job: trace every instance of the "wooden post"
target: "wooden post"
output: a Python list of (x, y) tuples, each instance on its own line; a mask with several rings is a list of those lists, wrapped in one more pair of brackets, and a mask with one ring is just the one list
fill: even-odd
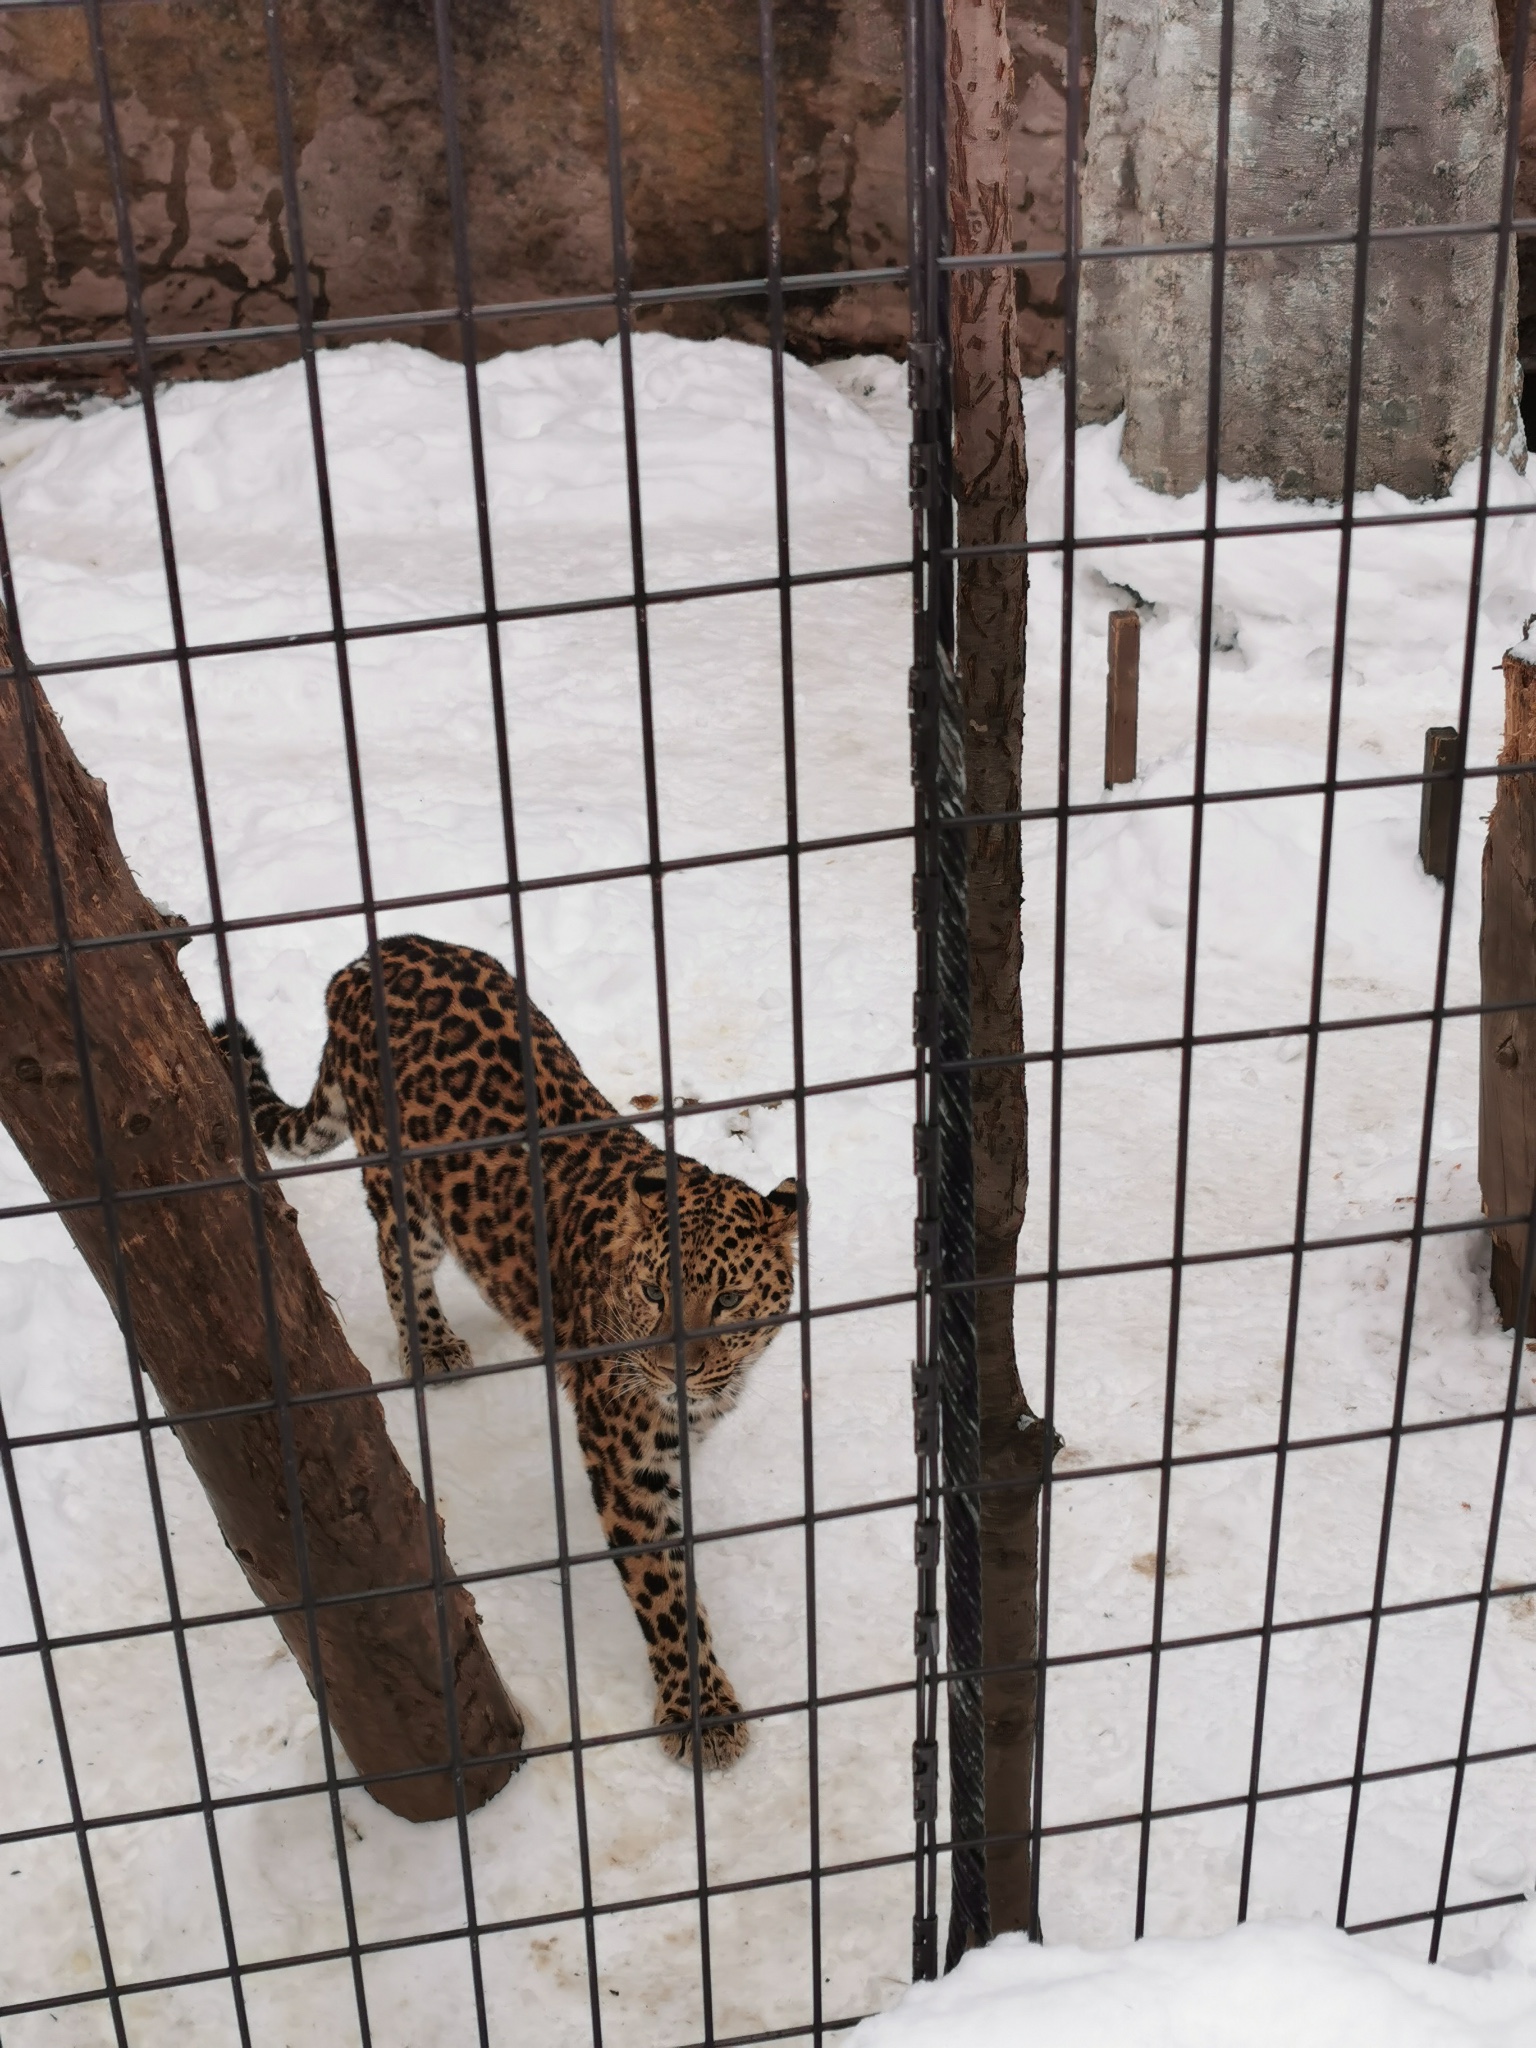
[[(1419, 851), (1424, 872), (1443, 881), (1449, 876), (1454, 854), (1451, 838), (1452, 812), (1457, 811), (1455, 783), (1450, 780), (1425, 781), (1422, 788)], [(1423, 767), (1426, 777), (1455, 770), (1459, 762), (1459, 735), (1455, 727), (1443, 726), (1426, 729)]]
[[(1536, 772), (1499, 777), (1482, 861), (1481, 1000), (1487, 1006), (1481, 1020), (1479, 1172), (1484, 1213), (1491, 1217), (1528, 1215), (1536, 1186), (1536, 1008), (1499, 1008), (1506, 1004), (1536, 1004), (1536, 947), (1532, 943), (1531, 903), (1536, 897)], [(1536, 764), (1536, 665), (1511, 652), (1504, 655), (1505, 725), (1500, 765)], [(1526, 1233), (1523, 1224), (1493, 1228), (1491, 1285), (1505, 1329), (1517, 1322)]]
[[(113, 1307), (149, 1378), (170, 1416), (274, 1398), (250, 1193), (241, 1183), (236, 1108), (229, 1075), (176, 964), (174, 940), (73, 952), (90, 1072), (82, 1075), (66, 975), (57, 950), (0, 961), (0, 1114), (51, 1201), (74, 1204), (61, 1217)], [(165, 922), (137, 888), (115, 838), (105, 788), (76, 759), (43, 692), (19, 664), (15, 675), (0, 631), (0, 949), (57, 946), (53, 889), (59, 887), (72, 941), (157, 929)], [(412, 1821), (450, 1817), (456, 1810), (444, 1689), (444, 1649), (431, 1590), (314, 1608), (329, 1720), (360, 1775), (432, 1767), (431, 1773), (368, 1786), (379, 1803)], [(431, 1580), (432, 1560), (425, 1506), (388, 1436), (377, 1396), (367, 1395), (289, 1409), (312, 1591), (321, 1600)], [(267, 1412), (181, 1426), (176, 1433), (257, 1599), (274, 1607), (301, 1599), (279, 1415)], [(293, 1396), (370, 1385), (313, 1270), (282, 1192), (266, 1183), (259, 1193), (278, 1339)], [(466, 1806), (477, 1807), (508, 1781), (514, 1762), (474, 1763), (519, 1749), (523, 1726), (485, 1647), (470, 1593), (454, 1586), (443, 1597)], [(278, 1628), (313, 1685), (305, 1614), (275, 1614)], [(112, 1192), (128, 1198), (103, 1204), (90, 1125), (94, 1111)], [(57, 867), (50, 873), (35, 792), (41, 770)], [(176, 1194), (132, 1200), (135, 1190), (169, 1186)], [(209, 1178), (235, 1184), (199, 1193), (184, 1191)]]
[(1140, 615), (1134, 608), (1109, 613), (1105, 743), (1105, 788), (1134, 781), (1137, 771)]
[[(1014, 1350), (1015, 1289), (1011, 1285), (978, 1288), (975, 1300), (980, 1409), (982, 1634), (985, 1666), (1010, 1667), (984, 1680), (986, 1835), (997, 1840), (985, 1851), (991, 1932), (1030, 1930), (1032, 1918), (1030, 1860), (1038, 1600), (1038, 1501), (1044, 1432), (1022, 1392)], [(971, 1045), (974, 1057), (1004, 1056), (1010, 1063), (971, 1070), (977, 1278), (1013, 1275), (1027, 1191), (1027, 1112), (1022, 1051), (1022, 869), (1019, 825), (1005, 821), (968, 832)], [(1026, 468), (1013, 269), (979, 267), (950, 273), (954, 489), (959, 543), (1021, 549), (1026, 537)], [(1021, 791), (1026, 558), (1018, 552), (961, 559), (957, 580), (956, 674), (963, 715), (967, 810), (992, 816), (1018, 811)], [(1007, 255), (1013, 247), (1007, 160), (1014, 91), (1005, 0), (946, 0), (948, 189), (952, 250), (957, 255)]]

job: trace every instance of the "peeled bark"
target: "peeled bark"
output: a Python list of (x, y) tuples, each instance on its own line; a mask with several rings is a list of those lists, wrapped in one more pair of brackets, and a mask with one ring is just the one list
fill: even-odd
[[(83, 1077), (56, 927), (21, 693), (29, 693), (70, 940), (163, 929), (166, 922), (138, 890), (115, 838), (105, 787), (80, 765), (37, 683), (20, 675), (0, 678), (0, 949), (50, 947), (32, 958), (0, 958), (0, 1115), (51, 1201), (87, 1203), (61, 1213), (169, 1415), (273, 1400), (274, 1389), (250, 1192), (242, 1184), (197, 1188), (240, 1175), (237, 1113), (229, 1076), (164, 938), (72, 953), (91, 1068)], [(359, 1774), (430, 1770), (367, 1788), (381, 1804), (412, 1821), (448, 1817), (456, 1811), (442, 1644), (432, 1591), (314, 1607), (329, 1720)], [(431, 1581), (432, 1553), (425, 1506), (387, 1433), (379, 1399), (365, 1393), (288, 1409), (311, 1587), (318, 1600)], [(176, 1433), (250, 1585), (263, 1605), (284, 1606), (302, 1597), (279, 1415), (266, 1412), (182, 1425)], [(275, 1184), (262, 1184), (257, 1200), (270, 1263), (270, 1297), (288, 1392), (296, 1396), (371, 1386), (306, 1255), (291, 1209)], [(454, 1586), (444, 1596), (465, 1806), (479, 1806), (509, 1780), (523, 1726), (485, 1647), (470, 1593)], [(294, 1608), (272, 1617), (313, 1686), (306, 1615)], [(103, 1205), (88, 1115), (88, 1077), (112, 1193), (130, 1198)], [(162, 1187), (175, 1193), (133, 1200), (134, 1191)]]
[[(972, 1054), (1009, 1057), (1011, 1064), (974, 1069), (971, 1082), (977, 1278), (1013, 1275), (1027, 1189), (1027, 1115), (1022, 1050), (1022, 875), (1019, 825), (1013, 822), (976, 827), (967, 833)], [(1014, 1352), (1014, 1288), (978, 1287), (976, 1313), (981, 1420), (983, 1658), (987, 1667), (1023, 1665), (1037, 1650), (1037, 1506), (1042, 1432), (1022, 1393)], [(953, 472), (959, 545), (1021, 547), (1025, 539), (1025, 453), (1013, 271), (998, 267), (952, 273)], [(959, 565), (956, 668), (965, 726), (966, 803), (969, 814), (1015, 813), (1020, 805), (1026, 569), (1023, 553), (965, 559)], [(946, 0), (949, 186), (953, 254), (1006, 254), (1012, 246), (1008, 193), (1008, 129), (1013, 95), (1006, 0)], [(1017, 1668), (985, 1679), (987, 1835), (1016, 1837), (987, 1849), (987, 1876), (992, 1932), (1028, 1929), (1031, 1920), (1029, 1847), (1035, 1708), (1035, 1671)]]

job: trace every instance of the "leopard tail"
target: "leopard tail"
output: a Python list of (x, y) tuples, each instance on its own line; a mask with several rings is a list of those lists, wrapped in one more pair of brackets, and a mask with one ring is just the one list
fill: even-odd
[(273, 1090), (260, 1048), (252, 1036), (237, 1022), (222, 1020), (212, 1028), (212, 1036), (228, 1063), (233, 1038), (245, 1063), (248, 1099), (255, 1131), (264, 1146), (292, 1157), (315, 1157), (331, 1151), (350, 1135), (344, 1096), (334, 1077), (332, 1047), (329, 1039), (308, 1104), (297, 1106), (284, 1102)]

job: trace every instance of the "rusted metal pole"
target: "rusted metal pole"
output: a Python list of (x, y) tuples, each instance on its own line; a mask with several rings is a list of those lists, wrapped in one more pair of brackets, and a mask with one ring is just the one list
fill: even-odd
[[(312, 1646), (318, 1646), (328, 1718), (358, 1773), (418, 1772), (367, 1787), (380, 1804), (414, 1821), (454, 1814), (453, 1750), (457, 1746), (467, 1807), (479, 1806), (509, 1780), (523, 1726), (487, 1651), (468, 1590), (445, 1588), (445, 1635), (439, 1631), (425, 1506), (386, 1431), (380, 1400), (370, 1393), (312, 1403), (307, 1397), (370, 1386), (304, 1251), (293, 1212), (275, 1184), (260, 1184), (257, 1216), (242, 1178), (237, 1112), (229, 1075), (177, 966), (172, 939), (92, 949), (78, 942), (164, 928), (165, 921), (138, 889), (115, 838), (105, 786), (81, 766), (35, 678), (15, 674), (0, 630), (0, 949), (43, 948), (30, 957), (0, 959), (0, 1117), (71, 1233), (169, 1416), (254, 1404), (260, 1412), (185, 1423), (176, 1432), (236, 1559), (314, 1687)], [(304, 1570), (294, 1532), (295, 1487), (301, 1505)], [(400, 1585), (424, 1590), (348, 1600)], [(60, 915), (71, 946), (59, 948)]]

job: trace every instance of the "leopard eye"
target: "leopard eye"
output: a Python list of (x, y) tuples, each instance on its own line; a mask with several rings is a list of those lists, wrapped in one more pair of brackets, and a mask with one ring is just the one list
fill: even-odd
[(744, 1297), (742, 1290), (731, 1289), (721, 1292), (716, 1299), (715, 1312), (735, 1310), (741, 1303)]
[(663, 1302), (663, 1295), (661, 1287), (653, 1282), (643, 1282), (642, 1287), (642, 1293), (648, 1300), (658, 1305)]

